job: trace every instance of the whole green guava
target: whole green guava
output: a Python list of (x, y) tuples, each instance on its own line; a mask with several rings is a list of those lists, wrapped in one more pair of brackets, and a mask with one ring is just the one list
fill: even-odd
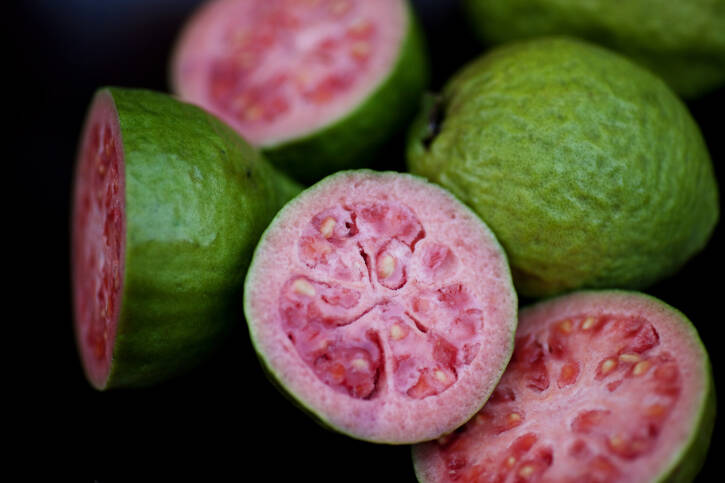
[(692, 0), (684, 2), (653, 0), (629, 0), (625, 2), (613, 2), (609, 0), (589, 0), (585, 2), (573, 0), (464, 0), (462, 5), (473, 28), (483, 41), (496, 44), (514, 40), (546, 35), (570, 35), (589, 40), (618, 51), (636, 60), (664, 78), (675, 91), (687, 98), (696, 97), (725, 83), (725, 2), (718, 0)]
[(499, 47), (465, 67), (447, 85), (440, 97), (429, 102), (411, 129), (407, 158), (410, 170), (444, 186), (475, 210), (497, 235), (508, 254), (517, 287), (522, 295), (543, 296), (584, 287), (643, 288), (676, 271), (707, 243), (719, 216), (718, 193), (711, 160), (699, 129), (683, 103), (659, 78), (623, 57), (598, 46), (567, 38), (546, 38)]

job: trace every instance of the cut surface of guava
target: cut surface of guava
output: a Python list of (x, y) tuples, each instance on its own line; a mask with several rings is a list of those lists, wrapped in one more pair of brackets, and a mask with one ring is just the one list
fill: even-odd
[(123, 278), (126, 235), (125, 230), (125, 186), (123, 156), (120, 140), (120, 127), (111, 96), (98, 96), (86, 122), (79, 155), (73, 206), (74, 214), (72, 256), (75, 267), (73, 281), (74, 304), (76, 312), (76, 329), (82, 360), (90, 381), (95, 386), (101, 386), (107, 378), (111, 362), (111, 355), (119, 314)]
[[(340, 149), (334, 133), (326, 143), (307, 138), (333, 125), (351, 120), (350, 129), (365, 137), (369, 122), (384, 134), (399, 123), (378, 118), (387, 108), (387, 118), (394, 120), (400, 115), (393, 111), (412, 112), (422, 88), (420, 81), (410, 82), (411, 75), (423, 79), (426, 71), (420, 60), (420, 42), (411, 40), (414, 23), (407, 3), (402, 0), (329, 0), (302, 1), (294, 0), (217, 0), (206, 3), (190, 20), (179, 38), (171, 66), (171, 80), (174, 91), (183, 99), (203, 107), (223, 119), (255, 146), (269, 148), (272, 160), (277, 162), (275, 149), (305, 138), (307, 143), (295, 148), (303, 153), (313, 149), (313, 155), (299, 161), (304, 164), (342, 163), (328, 157), (352, 157), (359, 148), (356, 143), (349, 143), (347, 151)], [(396, 84), (397, 95), (385, 94), (372, 104), (385, 104), (372, 109), (361, 107), (387, 89), (387, 84)], [(284, 165), (289, 153), (279, 152), (279, 164)], [(373, 133), (367, 141), (375, 145), (381, 134)], [(300, 177), (305, 177), (303, 165), (292, 169)], [(413, 60), (407, 51), (415, 51)], [(354, 120), (358, 114), (366, 119)], [(395, 73), (403, 68), (409, 72)]]
[(74, 327), (83, 368), (91, 385), (97, 389), (151, 385), (197, 365), (221, 342), (233, 324), (234, 301), (240, 294), (245, 272), (259, 236), (282, 204), (297, 193), (300, 187), (278, 173), (231, 129), (205, 111), (158, 93), (142, 90), (112, 88), (99, 90), (91, 103), (80, 140), (75, 173), (71, 241)]
[(405, 27), (405, 3), (397, 1), (322, 0), (311, 2), (288, 0), (242, 1), (223, 0), (210, 3), (186, 33), (174, 73), (180, 95), (185, 98), (206, 107), (242, 132), (245, 138), (255, 145), (272, 144), (313, 131), (332, 119), (337, 118), (361, 101), (392, 67), (398, 52), (390, 46), (400, 46)]
[(547, 301), (521, 311), (514, 353), (510, 364), (488, 403), (464, 426), (436, 441), (417, 446), (413, 451), (416, 473), (421, 481), (496, 482), (555, 481), (560, 482), (644, 482), (672, 478), (676, 481), (692, 481), (705, 457), (714, 419), (714, 390), (708, 356), (694, 328), (683, 315), (656, 299), (634, 292), (609, 291), (605, 292), (583, 292)]
[(474, 214), (441, 189), (409, 174), (350, 171), (330, 176), (304, 192), (285, 207), (268, 228), (258, 246), (245, 283), (245, 313), (253, 343), (267, 371), (301, 405), (328, 426), (357, 438), (379, 442), (406, 443), (431, 439), (460, 425), (484, 403), (509, 359), (516, 322), (516, 300), (504, 254), (490, 231)]

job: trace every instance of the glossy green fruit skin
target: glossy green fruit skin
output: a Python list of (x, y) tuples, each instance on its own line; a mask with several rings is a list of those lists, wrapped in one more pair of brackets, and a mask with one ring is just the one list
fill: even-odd
[(125, 170), (127, 224), (125, 266), (120, 312), (109, 377), (104, 388), (150, 386), (195, 366), (219, 346), (234, 323), (236, 304), (253, 250), (260, 235), (282, 204), (300, 189), (295, 184), (281, 177), (264, 159), (233, 131), (220, 121), (197, 107), (177, 101), (166, 95), (144, 90), (111, 88), (106, 90), (112, 96), (120, 121)]
[[(709, 154), (699, 129), (684, 105), (660, 79), (612, 51), (569, 38), (545, 38), (501, 46), (468, 65), (449, 82), (437, 102), (429, 102), (411, 129), (407, 157), (409, 170), (444, 186), (475, 210), (493, 230), (508, 253), (517, 289), (525, 296), (539, 297), (576, 289), (613, 287), (641, 289), (675, 272), (707, 243), (719, 216), (718, 191)], [(440, 125), (432, 126), (431, 118), (442, 118)]]
[(344, 117), (333, 121), (325, 127), (302, 138), (290, 140), (276, 145), (262, 147), (263, 154), (278, 168), (300, 182), (310, 184), (340, 170), (369, 167), (389, 139), (404, 129), (415, 115), (429, 77), (429, 66), (422, 28), (412, 9), (408, 6), (408, 28), (400, 49), (397, 61), (389, 74), (362, 103)]
[(632, 0), (624, 2), (614, 2), (606, 0), (579, 1), (575, 0), (464, 0), (462, 5), (475, 31), (483, 41), (494, 44), (544, 35), (571, 35), (591, 41), (621, 52), (639, 62), (664, 78), (675, 91), (687, 98), (697, 97), (725, 83), (725, 3), (720, 0), (693, 0), (685, 2), (654, 0)]

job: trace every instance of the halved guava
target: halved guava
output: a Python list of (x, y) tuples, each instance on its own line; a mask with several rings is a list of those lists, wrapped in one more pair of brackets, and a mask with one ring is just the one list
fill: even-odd
[(421, 482), (515, 482), (538, 481), (575, 482), (605, 482), (692, 481), (704, 461), (714, 423), (715, 394), (708, 355), (693, 325), (679, 312), (657, 299), (640, 293), (620, 291), (578, 292), (521, 310), (514, 357), (494, 393), (481, 411), (464, 426), (436, 441), (414, 447), (413, 455), (416, 473)]
[(201, 106), (225, 120), (254, 145), (261, 148), (273, 163), (302, 181), (311, 182), (340, 169), (368, 166), (374, 152), (413, 116), (426, 82), (427, 66), (421, 31), (406, 0), (216, 0), (208, 2), (189, 20), (178, 41), (171, 64), (172, 89), (183, 99)]
[(98, 389), (122, 386), (140, 386), (155, 383), (194, 365), (217, 346), (233, 322), (232, 311), (257, 239), (281, 205), (298, 191), (298, 186), (278, 173), (231, 129), (201, 109), (148, 90), (100, 89), (92, 101), (82, 133), (76, 165), (72, 222), (72, 277), (76, 340), (88, 382)]
[(244, 307), (252, 342), (267, 372), (293, 399), (325, 425), (356, 438), (375, 442), (408, 443), (432, 439), (461, 425), (485, 403), (510, 358), (516, 324), (517, 302), (504, 252), (485, 224), (449, 193), (412, 175), (363, 170), (341, 172), (324, 179), (287, 204), (271, 223), (257, 247), (245, 284)]

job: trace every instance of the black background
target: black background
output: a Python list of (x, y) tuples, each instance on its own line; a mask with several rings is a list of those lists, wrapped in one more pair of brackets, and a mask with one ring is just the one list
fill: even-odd
[[(37, 456), (39, 464), (59, 457), (65, 467), (110, 479), (139, 480), (141, 467), (166, 475), (198, 467), (213, 471), (229, 469), (235, 477), (253, 480), (309, 479), (319, 481), (415, 481), (408, 447), (367, 444), (324, 430), (287, 401), (265, 378), (253, 353), (242, 320), (225, 347), (208, 363), (189, 374), (155, 388), (99, 393), (86, 384), (76, 353), (72, 331), (69, 280), (69, 201), (75, 150), (85, 111), (95, 89), (105, 84), (167, 91), (167, 60), (178, 29), (199, 0), (27, 0), (7, 7), (5, 31), (11, 36), (6, 55), (7, 98), (5, 116), (10, 122), (10, 158), (5, 160), (13, 175), (7, 211), (15, 224), (6, 237), (19, 245), (11, 258), (23, 267), (11, 279), (20, 297), (9, 297), (7, 307), (19, 307), (19, 316), (7, 320), (28, 333), (5, 343), (23, 354), (8, 369), (20, 382), (10, 398), (17, 404), (23, 444), (17, 446), (25, 456)], [(718, 251), (723, 239), (720, 225), (706, 249), (675, 276), (646, 291), (682, 310), (695, 322), (711, 356), (717, 385), (725, 385), (725, 356), (719, 350), (719, 327), (724, 317), (715, 309), (722, 301)], [(432, 90), (438, 89), (457, 68), (483, 51), (472, 38), (454, 1), (422, 0), (413, 2), (424, 23), (433, 67)], [(722, 116), (725, 107), (724, 88), (688, 104), (706, 138), (719, 181), (725, 156)], [(718, 457), (723, 451), (724, 425), (718, 421), (706, 466), (698, 481), (713, 481)], [(403, 169), (403, 136), (397, 136), (375, 167)]]

